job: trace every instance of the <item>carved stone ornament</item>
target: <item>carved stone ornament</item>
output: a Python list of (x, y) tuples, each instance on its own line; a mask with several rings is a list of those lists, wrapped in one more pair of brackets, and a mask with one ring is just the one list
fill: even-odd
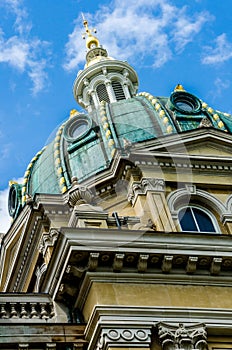
[(97, 345), (97, 350), (104, 350), (110, 347), (140, 347), (140, 348), (149, 346), (151, 341), (151, 329), (134, 328), (130, 327), (131, 328), (124, 328), (104, 329), (102, 330), (100, 338)]
[(158, 331), (159, 339), (164, 350), (173, 350), (182, 349), (191, 350), (195, 349), (200, 350), (205, 350), (208, 348), (207, 343), (207, 335), (206, 328), (204, 324), (198, 324), (191, 326), (186, 326), (181, 323), (177, 326), (161, 323), (158, 326)]
[(165, 187), (165, 182), (163, 179), (153, 178), (142, 178), (141, 181), (137, 182), (138, 181), (134, 182), (129, 190), (128, 195), (128, 201), (132, 203), (133, 206), (138, 196), (139, 195), (146, 195), (147, 191), (163, 192)]
[(93, 195), (92, 194), (85, 186), (81, 186), (79, 185), (76, 177), (73, 177), (72, 180), (72, 187), (70, 191), (69, 190), (68, 200), (68, 204), (72, 207), (74, 207), (78, 205), (89, 203), (91, 203), (93, 199)]
[(42, 254), (45, 255), (47, 247), (50, 246), (50, 247), (54, 246), (55, 243), (58, 237), (59, 233), (56, 229), (51, 228), (49, 231), (50, 232), (44, 232), (41, 238), (40, 243), (39, 249)]
[(207, 117), (203, 117), (203, 118), (200, 123), (199, 126), (199, 128), (207, 127), (205, 128), (209, 127), (212, 127), (213, 126), (211, 122)]

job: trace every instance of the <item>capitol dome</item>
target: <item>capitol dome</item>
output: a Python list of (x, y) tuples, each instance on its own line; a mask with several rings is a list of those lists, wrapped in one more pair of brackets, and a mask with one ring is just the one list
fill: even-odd
[(28, 200), (38, 194), (66, 194), (72, 186), (72, 177), (78, 178), (78, 183), (95, 188), (104, 177), (102, 174), (110, 169), (115, 158), (120, 157), (128, 158), (129, 150), (134, 147), (149, 140), (160, 140), (174, 134), (187, 133), (200, 128), (213, 128), (225, 132), (232, 133), (232, 120), (230, 115), (215, 110), (206, 103), (194, 95), (184, 90), (183, 86), (178, 84), (168, 97), (154, 96), (147, 92), (137, 93), (138, 87), (138, 76), (134, 69), (126, 62), (109, 58), (107, 52), (100, 44), (97, 38), (93, 36), (88, 27), (87, 21), (84, 22), (87, 38), (86, 43), (88, 51), (86, 57), (86, 67), (78, 73), (73, 88), (73, 93), (77, 102), (86, 112), (81, 114), (76, 110), (71, 110), (69, 118), (59, 128), (53, 141), (35, 155), (27, 167), (24, 177), (23, 185), (12, 183), (9, 198), (9, 212), (14, 219)]

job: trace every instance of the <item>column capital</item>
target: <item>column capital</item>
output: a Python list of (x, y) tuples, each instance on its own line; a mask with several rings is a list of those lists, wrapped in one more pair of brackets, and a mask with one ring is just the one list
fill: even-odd
[(185, 326), (182, 322), (177, 326), (172, 325), (163, 323), (158, 323), (158, 333), (159, 339), (164, 350), (194, 350), (194, 349), (201, 350), (206, 350), (208, 346), (207, 345), (207, 337), (206, 326), (203, 324), (195, 324), (197, 325)]

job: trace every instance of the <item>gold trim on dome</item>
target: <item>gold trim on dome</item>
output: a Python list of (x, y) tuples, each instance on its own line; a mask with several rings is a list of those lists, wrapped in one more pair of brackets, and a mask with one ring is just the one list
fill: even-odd
[[(58, 141), (54, 143), (54, 160), (56, 169), (56, 173), (58, 178), (59, 187), (62, 194), (66, 192), (67, 190), (67, 185), (66, 180), (64, 176), (64, 172), (63, 168), (61, 164), (60, 151), (60, 146), (61, 134), (62, 134), (65, 123), (61, 125), (57, 132), (55, 140)], [(70, 118), (71, 116), (71, 111), (75, 116), (77, 112), (78, 113), (76, 110), (71, 110), (70, 113)]]
[(36, 154), (37, 155), (33, 157), (26, 170), (24, 176), (22, 190), (22, 204), (24, 204), (26, 202), (27, 198), (27, 186), (29, 178), (31, 174), (32, 169), (34, 164), (38, 159), (44, 151), (46, 148), (46, 146)]
[(142, 96), (146, 98), (151, 104), (159, 115), (160, 116), (160, 120), (162, 120), (163, 127), (165, 128), (165, 133), (171, 133), (174, 131), (169, 119), (168, 116), (164, 117), (166, 115), (165, 111), (158, 102), (157, 98), (150, 94), (145, 92), (142, 92), (138, 94), (138, 96)]

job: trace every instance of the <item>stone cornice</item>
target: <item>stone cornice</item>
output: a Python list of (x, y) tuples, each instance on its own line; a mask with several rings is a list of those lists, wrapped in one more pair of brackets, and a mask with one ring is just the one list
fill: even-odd
[(151, 285), (155, 284), (170, 285), (182, 285), (202, 286), (206, 285), (209, 286), (232, 287), (232, 278), (228, 276), (220, 276), (220, 277), (211, 275), (211, 276), (204, 275), (204, 276), (177, 273), (173, 274), (166, 274), (156, 273), (144, 274), (130, 273), (130, 274), (121, 272), (116, 274), (115, 273), (95, 272), (96, 273), (87, 272), (81, 287), (81, 289), (76, 302), (76, 307), (83, 309), (87, 297), (93, 283), (123, 283), (129, 284), (129, 283), (138, 285), (143, 284), (147, 284)]
[(96, 305), (86, 327), (86, 338), (90, 339), (92, 333), (97, 325), (105, 326), (106, 325), (110, 328), (123, 323), (125, 326), (129, 324), (131, 325), (135, 325), (143, 324), (145, 328), (151, 326), (156, 327), (161, 322), (169, 323), (176, 326), (180, 323), (191, 325), (204, 322), (207, 327), (209, 334), (231, 335), (232, 327), (231, 321), (232, 313), (232, 309), (208, 308), (193, 308), (171, 307), (164, 307), (166, 306), (158, 307), (136, 306), (112, 305)]
[[(152, 280), (152, 275), (156, 272), (156, 280), (166, 280), (170, 283), (184, 280), (188, 283), (189, 279), (182, 276), (191, 276), (191, 283), (204, 284), (206, 279), (209, 284), (218, 285), (229, 285), (232, 281), (232, 267), (231, 236), (215, 234), (163, 233), (159, 232), (151, 233), (130, 230), (84, 229), (62, 228), (44, 279), (42, 290), (48, 292), (55, 298), (62, 300), (63, 293), (75, 295), (81, 286), (84, 275), (87, 271), (94, 271), (108, 273), (113, 273), (116, 277), (130, 280), (131, 276), (137, 276), (138, 281), (141, 271), (143, 278)], [(77, 265), (79, 269), (72, 268)]]

